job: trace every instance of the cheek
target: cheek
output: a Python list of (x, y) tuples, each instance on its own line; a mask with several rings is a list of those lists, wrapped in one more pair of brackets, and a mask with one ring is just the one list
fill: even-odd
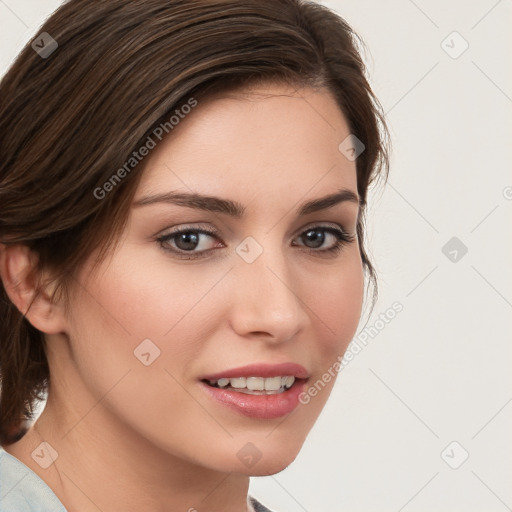
[(91, 319), (99, 328), (114, 331), (118, 337), (128, 338), (133, 351), (135, 342), (149, 338), (159, 345), (164, 345), (173, 338), (173, 346), (187, 343), (187, 337), (182, 335), (184, 330), (195, 329), (196, 333), (202, 324), (196, 321), (198, 315), (204, 316), (204, 299), (210, 290), (223, 274), (222, 268), (218, 271), (203, 267), (195, 266), (188, 269), (178, 270), (164, 257), (156, 258), (150, 253), (151, 263), (144, 264), (146, 253), (128, 245), (119, 252), (106, 270), (89, 281), (87, 286), (94, 298), (96, 303), (89, 301), (85, 307), (99, 310), (99, 316)]
[(310, 286), (309, 303), (312, 310), (311, 317), (316, 324), (318, 333), (322, 333), (322, 345), (323, 352), (322, 356), (333, 359), (342, 354), (355, 334), (361, 316), (364, 290), (364, 279), (363, 268), (357, 245), (346, 257), (338, 267), (330, 269), (326, 273), (319, 272)]
[(298, 408), (302, 411), (297, 417), (303, 431), (310, 430), (326, 403), (338, 376), (339, 363), (356, 332), (360, 319), (364, 294), (364, 275), (358, 247), (356, 251), (352, 249), (337, 269), (332, 268), (325, 272), (317, 272), (316, 280), (310, 281), (307, 305), (311, 308), (310, 313), (312, 331), (316, 334), (309, 345), (309, 352), (313, 358), (315, 371), (300, 400), (301, 404)]
[[(166, 258), (153, 259), (151, 265), (139, 264), (146, 258), (126, 245), (111, 261), (109, 265), (93, 275), (88, 275), (86, 268), (79, 277), (84, 286), (72, 309), (74, 317), (70, 330), (73, 341), (73, 353), (83, 379), (99, 397), (127, 372), (131, 372), (128, 380), (136, 378), (143, 384), (134, 392), (161, 388), (162, 374), (170, 382), (166, 390), (167, 400), (173, 391), (179, 401), (183, 391), (169, 375), (173, 375), (180, 382), (186, 379), (187, 368), (191, 367), (204, 348), (201, 340), (207, 340), (212, 325), (204, 320), (221, 314), (219, 303), (212, 300), (210, 291), (225, 273), (225, 269), (194, 266), (187, 271), (172, 271)], [(145, 366), (143, 357), (149, 365)]]
[[(191, 283), (190, 273), (166, 271), (156, 265), (135, 267), (129, 257), (119, 254), (109, 267), (94, 276), (81, 275), (79, 280), (85, 286), (73, 304), (74, 315), (70, 328), (75, 366), (81, 379), (86, 400), (91, 400), (90, 409), (101, 402), (101, 408), (95, 407), (90, 420), (100, 422), (102, 417), (101, 410), (109, 410), (116, 417), (156, 443), (162, 443), (160, 425), (174, 425), (177, 444), (186, 447), (191, 431), (191, 417), (199, 423), (206, 422), (199, 407), (180, 383), (186, 380), (187, 369), (202, 350), (202, 345), (197, 341), (205, 338), (203, 319), (208, 300), (200, 301), (219, 278), (216, 272)], [(143, 354), (148, 354), (149, 362), (147, 366), (142, 362)], [(176, 417), (176, 410), (184, 412)]]

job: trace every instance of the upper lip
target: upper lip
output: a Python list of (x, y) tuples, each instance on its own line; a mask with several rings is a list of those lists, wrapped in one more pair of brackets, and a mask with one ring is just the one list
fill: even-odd
[(202, 380), (218, 380), (222, 378), (251, 377), (266, 377), (289, 376), (293, 376), (299, 379), (305, 379), (309, 378), (309, 373), (304, 367), (298, 364), (290, 362), (277, 364), (269, 364), (263, 363), (247, 365), (242, 367), (228, 369), (214, 374), (205, 375), (200, 378)]

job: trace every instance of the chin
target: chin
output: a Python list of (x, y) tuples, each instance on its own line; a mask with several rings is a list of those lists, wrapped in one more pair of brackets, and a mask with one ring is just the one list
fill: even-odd
[(287, 468), (297, 457), (303, 443), (285, 446), (282, 444), (277, 445), (273, 443), (267, 443), (266, 447), (261, 449), (260, 453), (254, 461), (249, 460), (246, 464), (244, 460), (241, 460), (241, 464), (237, 464), (237, 468), (231, 468), (231, 470), (250, 476), (266, 476), (275, 474), (280, 472)]
[(253, 468), (247, 472), (247, 476), (268, 476), (276, 474), (282, 471), (288, 467), (296, 458), (297, 454), (296, 455), (285, 460), (281, 459), (277, 459), (274, 461), (267, 461), (265, 464), (261, 461)]

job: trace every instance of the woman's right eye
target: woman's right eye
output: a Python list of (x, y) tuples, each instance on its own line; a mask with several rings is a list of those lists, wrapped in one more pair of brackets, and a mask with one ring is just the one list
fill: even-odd
[(220, 246), (217, 244), (210, 248), (206, 247), (208, 243), (207, 239), (216, 237), (216, 233), (213, 231), (202, 229), (183, 228), (157, 238), (157, 240), (165, 251), (171, 252), (179, 256), (184, 256), (188, 259), (194, 258), (208, 252), (214, 248)]

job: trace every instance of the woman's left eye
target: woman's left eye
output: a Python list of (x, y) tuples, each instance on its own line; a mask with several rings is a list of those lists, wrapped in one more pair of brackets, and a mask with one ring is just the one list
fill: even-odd
[[(209, 248), (205, 247), (209, 244), (203, 238), (218, 238), (216, 232), (204, 229), (192, 228), (184, 228), (162, 236), (156, 239), (164, 250), (172, 253), (179, 257), (190, 259), (201, 257), (217, 247), (221, 248), (224, 246), (221, 241)], [(339, 228), (323, 226), (315, 226), (302, 232), (297, 238), (303, 241), (303, 243), (293, 245), (302, 245), (311, 253), (338, 253), (344, 245), (354, 241), (356, 237)], [(330, 237), (334, 243), (327, 247), (323, 247)]]
[[(344, 245), (355, 241), (356, 237), (339, 228), (316, 226), (317, 227), (309, 228), (298, 237), (312, 243), (313, 248), (307, 246), (310, 252), (333, 253), (338, 253)], [(324, 249), (316, 250), (316, 248), (323, 245), (326, 239), (326, 234), (333, 238), (334, 238), (334, 244)]]

